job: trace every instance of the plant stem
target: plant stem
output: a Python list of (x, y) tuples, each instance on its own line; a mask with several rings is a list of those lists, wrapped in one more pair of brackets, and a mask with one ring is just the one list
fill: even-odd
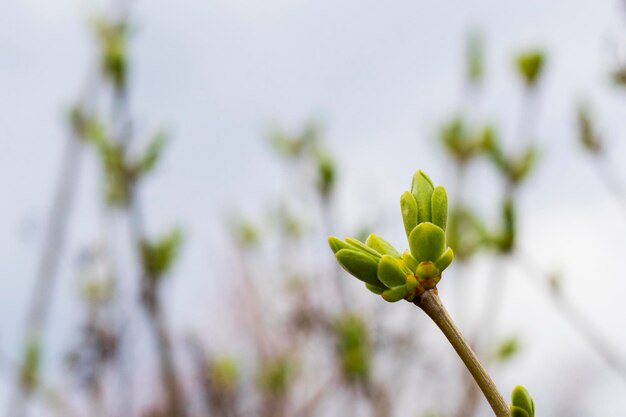
[(419, 307), (430, 317), (443, 333), (457, 353), (476, 382), (497, 417), (510, 417), (509, 407), (503, 396), (499, 392), (493, 381), (484, 368), (443, 305), (435, 290), (430, 290), (423, 293), (421, 297), (413, 303)]

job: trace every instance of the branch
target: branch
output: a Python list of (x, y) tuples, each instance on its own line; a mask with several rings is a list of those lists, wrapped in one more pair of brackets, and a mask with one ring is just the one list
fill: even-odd
[(497, 417), (510, 417), (510, 413), (508, 405), (503, 397), (471, 348), (455, 324), (442, 303), (435, 290), (431, 290), (423, 293), (421, 297), (413, 303), (422, 309), (433, 321), (443, 333), (457, 353), (476, 382)]

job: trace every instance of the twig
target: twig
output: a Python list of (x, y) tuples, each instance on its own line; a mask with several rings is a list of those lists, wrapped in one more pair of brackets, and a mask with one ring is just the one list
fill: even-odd
[(503, 396), (499, 392), (493, 381), (455, 324), (442, 303), (435, 290), (431, 290), (423, 293), (420, 298), (413, 303), (422, 309), (440, 329), (457, 353), (481, 390), (491, 407), (497, 417), (510, 417), (509, 407)]
[[(75, 197), (81, 162), (81, 145), (77, 137), (71, 135), (66, 141), (61, 163), (59, 175), (50, 213), (41, 256), (38, 266), (31, 300), (28, 308), (27, 319), (22, 346), (24, 351), (29, 343), (38, 343), (37, 349), (41, 350), (41, 342), (48, 319), (58, 275), (58, 260), (65, 246), (67, 225)], [(25, 413), (25, 403), (29, 397), (31, 388), (22, 377), (19, 372), (16, 376), (16, 391), (9, 402), (7, 417), (19, 417)]]

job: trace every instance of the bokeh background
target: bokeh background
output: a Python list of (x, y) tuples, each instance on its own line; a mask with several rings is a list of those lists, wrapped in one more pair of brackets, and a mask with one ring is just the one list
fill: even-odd
[[(626, 349), (623, 254), (626, 244), (625, 188), (624, 89), (612, 79), (625, 57), (626, 9), (619, 1), (495, 2), (270, 0), (93, 2), (24, 0), (4, 2), (0, 16), (0, 210), (0, 351), (0, 405), (9, 410), (24, 352), (25, 324), (69, 129), (67, 114), (82, 94), (93, 95), (106, 124), (115, 114), (104, 87), (84, 90), (99, 73), (100, 49), (89, 23), (99, 16), (127, 15), (131, 26), (128, 48), (128, 113), (133, 120), (134, 147), (139, 150), (156, 129), (166, 128), (170, 138), (156, 169), (139, 189), (147, 235), (157, 236), (178, 225), (184, 234), (177, 260), (159, 289), (180, 377), (189, 399), (190, 415), (220, 415), (198, 406), (197, 363), (188, 359), (188, 340), (200, 341), (209, 359), (226, 355), (236, 363), (240, 382), (239, 415), (262, 415), (263, 394), (255, 385), (260, 361), (245, 312), (253, 297), (240, 277), (247, 274), (261, 289), (261, 313), (270, 317), (284, 351), (297, 336), (275, 324), (289, 321), (301, 295), (289, 285), (297, 275), (309, 297), (332, 285), (335, 263), (325, 235), (352, 235), (369, 230), (382, 234), (402, 249), (405, 245), (397, 200), (419, 167), (449, 190), (451, 205), (460, 194), (490, 229), (499, 226), (503, 180), (484, 157), (469, 163), (459, 191), (454, 163), (438, 140), (442, 124), (460, 114), (476, 126), (494, 125), (506, 149), (523, 150), (520, 131), (532, 137), (539, 151), (537, 164), (517, 193), (517, 255), (504, 256), (487, 247), (460, 267), (453, 263), (439, 290), (463, 331), (479, 334), (494, 275), (503, 280), (500, 306), (493, 321), (493, 344), (478, 353), (489, 357), (499, 343), (514, 336), (519, 349), (509, 358), (488, 365), (498, 385), (506, 394), (518, 383), (530, 389), (540, 415), (620, 415), (624, 407)], [(148, 415), (145, 410), (164, 408), (153, 342), (137, 301), (139, 268), (124, 213), (103, 203), (102, 169), (96, 152), (84, 149), (59, 265), (40, 353), (39, 386), (28, 400), (29, 415)], [(387, 332), (411, 335), (409, 347), (373, 348), (372, 377), (392, 391), (390, 415), (456, 415), (463, 406), (465, 380), (457, 358), (431, 323), (412, 305), (388, 304), (364, 291), (358, 282), (342, 272), (351, 310), (365, 317), (374, 340), (397, 340)], [(121, 378), (111, 364), (103, 377), (103, 414), (97, 414), (67, 361), (68, 353), (79, 344), (86, 309), (79, 288), (95, 267), (115, 272), (114, 323), (123, 323), (119, 348), (130, 377)], [(377, 410), (345, 383), (323, 383), (335, 371), (332, 336), (304, 336), (289, 397), (281, 413), (291, 416), (321, 386), (319, 404), (310, 415), (370, 415)], [(336, 174), (328, 208), (315, 193), (315, 172), (306, 161), (292, 161), (271, 145), (278, 135), (294, 138), (313, 124), (324, 152), (331, 157)], [(545, 53), (545, 67), (530, 101), (514, 65), (516, 55), (532, 47)], [(581, 99), (588, 101), (603, 142), (603, 155), (595, 156), (580, 144), (576, 108)], [(484, 75), (478, 88), (468, 88), (466, 56), (468, 39), (473, 33), (482, 39)], [(544, 285), (548, 276), (558, 276), (572, 310), (558, 307)], [(241, 248), (237, 232), (244, 223), (254, 229), (259, 248)], [(120, 384), (133, 391), (132, 408), (119, 411), (116, 393)], [(318, 303), (332, 316), (340, 313), (331, 296)], [(298, 237), (284, 236), (284, 221), (297, 222)], [(97, 251), (104, 251), (104, 266), (92, 266)], [(485, 415), (490, 411), (481, 402), (471, 415)]]

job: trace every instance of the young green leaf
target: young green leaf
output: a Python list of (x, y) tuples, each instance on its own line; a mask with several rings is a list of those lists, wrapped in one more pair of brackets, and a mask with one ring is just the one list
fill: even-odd
[(427, 261), (435, 261), (442, 255), (445, 249), (446, 240), (445, 239), (445, 232), (439, 227), (431, 223), (420, 223), (411, 233), (409, 237), (409, 244), (411, 253), (418, 262)]
[(365, 283), (366, 288), (373, 293), (379, 295), (383, 293), (386, 289), (387, 288), (383, 288), (369, 284), (370, 283)]
[(388, 288), (392, 288), (398, 286), (405, 285), (406, 281), (406, 274), (400, 265), (397, 259), (389, 255), (383, 255), (378, 264), (378, 279)]
[(409, 236), (411, 231), (417, 226), (418, 222), (418, 209), (417, 202), (415, 198), (412, 193), (408, 192), (404, 192), (401, 197), (400, 202), (402, 216), (405, 230), (407, 237)]
[(336, 254), (336, 258), (342, 267), (351, 274), (362, 281), (381, 288), (386, 287), (378, 279), (377, 274), (378, 262), (369, 255), (360, 251), (351, 249), (341, 249)]
[(408, 291), (405, 285), (396, 287), (387, 290), (382, 293), (382, 298), (389, 302), (396, 302), (404, 298), (408, 295)]
[(517, 408), (523, 410), (530, 417), (534, 417), (534, 403), (530, 395), (527, 390), (523, 387), (518, 385), (514, 389), (511, 394), (512, 404), (512, 409)]
[(433, 193), (431, 203), (431, 207), (432, 223), (438, 226), (445, 231), (446, 230), (448, 213), (448, 205), (447, 194), (445, 188), (441, 186), (435, 188)]
[(382, 238), (374, 234), (370, 234), (366, 241), (366, 245), (383, 255), (390, 255), (394, 257), (401, 257), (397, 251), (389, 242)]
[(444, 253), (434, 262), (434, 264), (439, 271), (442, 272), (451, 264), (454, 258), (454, 254), (452, 249), (449, 246)]
[(418, 211), (418, 224), (424, 222), (431, 222), (431, 203), (432, 195), (434, 191), (434, 187), (430, 178), (422, 171), (420, 170), (414, 175), (412, 184), (411, 191), (417, 203)]

